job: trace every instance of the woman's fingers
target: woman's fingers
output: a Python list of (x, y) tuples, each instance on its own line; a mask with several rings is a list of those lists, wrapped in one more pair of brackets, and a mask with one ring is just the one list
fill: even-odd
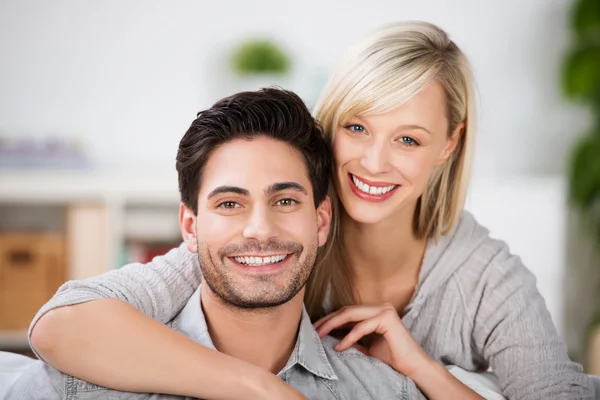
[(333, 312), (332, 312), (321, 318), (314, 323), (313, 322), (313, 327), (318, 330), (319, 327), (332, 318), (340, 314), (347, 312), (347, 311), (356, 308), (360, 308), (364, 306), (345, 306)]
[(342, 309), (341, 309), (337, 311), (326, 315), (326, 316), (321, 317), (320, 319), (313, 323), (313, 327), (317, 330), (319, 329), (319, 327), (323, 325), (323, 324), (334, 316), (338, 314), (339, 314)]
[(354, 307), (347, 307), (337, 312), (328, 319), (322, 322), (317, 329), (319, 336), (322, 337), (328, 335), (333, 330), (352, 322), (359, 322), (377, 315), (381, 311), (381, 307), (363, 306), (358, 306)]
[(356, 343), (351, 347), (355, 348), (365, 355), (369, 356), (370, 355), (367, 347), (364, 346), (357, 343)]
[(340, 342), (336, 347), (336, 350), (342, 351), (356, 344), (355, 343), (363, 337), (372, 333), (376, 333), (383, 336), (390, 347), (390, 349), (394, 345), (388, 341), (392, 338), (388, 334), (388, 333), (395, 330), (395, 324), (400, 321), (399, 317), (393, 308), (386, 306), (382, 306), (376, 315), (362, 321), (354, 326), (354, 327)]
[(355, 326), (340, 342), (335, 348), (336, 351), (343, 351), (351, 347), (359, 340), (363, 337), (367, 335), (376, 331), (380, 322), (380, 321), (375, 317), (363, 321), (355, 325)]

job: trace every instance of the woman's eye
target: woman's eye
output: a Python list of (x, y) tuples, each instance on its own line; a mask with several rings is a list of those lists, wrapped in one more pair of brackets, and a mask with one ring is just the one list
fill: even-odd
[(277, 202), (276, 205), (285, 207), (293, 205), (297, 203), (298, 202), (294, 200), (289, 198), (285, 198), (287, 199), (282, 199)]
[(406, 137), (406, 136), (400, 138), (401, 143), (402, 143), (409, 146), (416, 146), (420, 144), (414, 139), (410, 137)]
[(354, 133), (363, 133), (365, 132), (365, 128), (361, 125), (357, 124), (351, 124), (344, 127)]
[(239, 205), (238, 203), (231, 201), (226, 201), (219, 204), (218, 207), (222, 208), (231, 209), (238, 207)]

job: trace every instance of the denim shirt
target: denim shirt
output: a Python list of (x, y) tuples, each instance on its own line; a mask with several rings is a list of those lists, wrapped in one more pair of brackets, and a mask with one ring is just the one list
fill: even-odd
[[(349, 399), (366, 400), (392, 400), (425, 399), (412, 381), (378, 360), (366, 356), (353, 348), (339, 353), (333, 347), (339, 342), (331, 337), (326, 337), (321, 340), (313, 327), (307, 312), (303, 310), (295, 347), (286, 365), (278, 374), (283, 381), (294, 387), (310, 399), (335, 400)], [(191, 399), (187, 397), (160, 394), (136, 393), (117, 391), (86, 382), (61, 372), (38, 360), (30, 369), (25, 372), (11, 388), (6, 398), (10, 400), (31, 400), (35, 399), (54, 400), (89, 400), (93, 399), (136, 400), (154, 400)], [(214, 345), (210, 337), (200, 301), (200, 286), (176, 318), (167, 324), (173, 329), (185, 335), (204, 346), (215, 349)]]

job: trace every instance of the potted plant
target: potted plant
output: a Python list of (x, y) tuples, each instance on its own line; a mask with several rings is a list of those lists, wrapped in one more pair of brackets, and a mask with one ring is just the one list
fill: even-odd
[(291, 63), (290, 59), (280, 46), (273, 41), (264, 39), (252, 39), (241, 43), (234, 51), (231, 60), (232, 69), (238, 78), (237, 87), (238, 90), (254, 90), (275, 85), (286, 87), (286, 79), (290, 71)]
[[(563, 91), (571, 99), (585, 105), (591, 110), (593, 117), (593, 125), (577, 144), (573, 150), (570, 168), (569, 193), (572, 202), (581, 214), (585, 225), (593, 235), (595, 242), (600, 250), (600, 0), (576, 0), (572, 8), (571, 25), (574, 40), (565, 60), (563, 71)], [(589, 331), (588, 368), (590, 373), (600, 375), (600, 294), (596, 300), (597, 315), (591, 322)]]

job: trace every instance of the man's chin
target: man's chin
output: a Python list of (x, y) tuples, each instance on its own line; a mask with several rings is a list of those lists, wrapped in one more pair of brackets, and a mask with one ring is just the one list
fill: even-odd
[(299, 292), (296, 288), (289, 284), (285, 285), (272, 282), (267, 282), (263, 280), (252, 282), (240, 282), (237, 287), (251, 288), (251, 291), (228, 290), (216, 291), (216, 293), (225, 303), (237, 308), (244, 309), (265, 309), (277, 307), (286, 303), (293, 299)]
[(287, 303), (295, 297), (295, 294), (290, 293), (286, 293), (279, 296), (275, 296), (271, 293), (268, 297), (257, 295), (230, 294), (226, 294), (219, 296), (226, 304), (239, 309), (250, 310), (271, 309)]
[(267, 311), (278, 307), (287, 303), (292, 299), (286, 298), (285, 299), (266, 301), (262, 299), (253, 299), (241, 301), (228, 302), (228, 304), (236, 308), (249, 311), (258, 311), (262, 310)]

